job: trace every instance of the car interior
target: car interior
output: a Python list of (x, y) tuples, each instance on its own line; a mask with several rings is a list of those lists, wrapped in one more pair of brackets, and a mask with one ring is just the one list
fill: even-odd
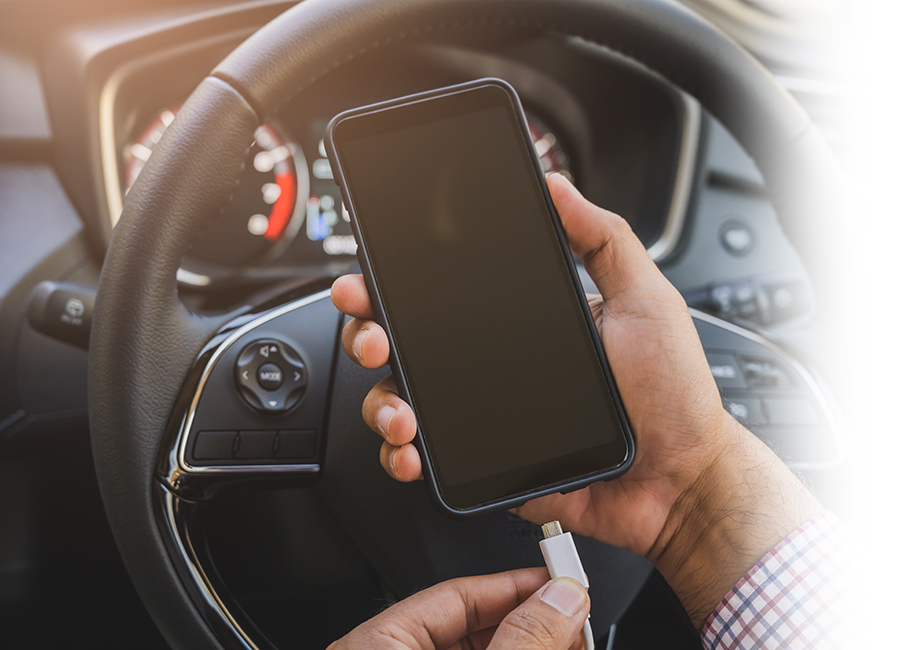
[[(688, 304), (726, 409), (781, 456), (829, 509), (845, 514), (849, 451), (832, 348), (820, 327), (822, 259), (800, 234), (809, 223), (828, 224), (831, 179), (848, 154), (840, 88), (829, 80), (827, 34), (837, 3), (792, 0), (197, 0), (6, 0), (0, 3), (0, 643), (8, 648), (52, 648), (83, 638), (96, 648), (322, 648), (396, 601), (444, 579), (540, 565), (540, 527), (505, 511), (455, 522), (434, 510), (423, 483), (395, 484), (377, 464), (379, 440), (363, 423), (359, 408), (369, 387), (388, 373), (355, 367), (339, 346), (344, 319), (328, 298), (334, 278), (358, 270), (357, 247), (323, 141), (328, 120), (345, 109), (485, 77), (500, 77), (517, 89), (542, 169), (565, 174), (590, 200), (623, 216)], [(700, 639), (674, 593), (646, 559), (593, 540), (576, 538), (591, 583), (592, 623), (598, 648), (700, 648)], [(270, 383), (263, 365), (276, 364), (284, 376)], [(580, 267), (586, 292), (597, 291)]]

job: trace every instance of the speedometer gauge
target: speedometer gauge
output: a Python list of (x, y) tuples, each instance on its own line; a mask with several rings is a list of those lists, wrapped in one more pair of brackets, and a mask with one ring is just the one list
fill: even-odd
[[(276, 255), (297, 233), (303, 221), (309, 190), (309, 177), (305, 158), (300, 147), (290, 141), (273, 124), (264, 124), (257, 129), (237, 190), (223, 213), (196, 241), (189, 254), (191, 259), (217, 265), (242, 265)], [(127, 147), (125, 167), (126, 194), (130, 190), (160, 138), (174, 119), (177, 108), (163, 111), (152, 121), (135, 142)]]

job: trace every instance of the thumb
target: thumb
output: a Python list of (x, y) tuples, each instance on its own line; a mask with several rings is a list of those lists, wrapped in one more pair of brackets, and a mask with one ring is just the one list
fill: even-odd
[(607, 302), (613, 300), (616, 295), (627, 292), (662, 276), (648, 255), (643, 245), (623, 218), (590, 202), (561, 174), (555, 173), (547, 176), (547, 185), (566, 232), (569, 244), (576, 255), (583, 260), (585, 268)]
[(559, 578), (548, 583), (536, 592), (521, 605), (506, 616), (497, 629), (487, 650), (568, 650), (578, 639), (590, 608), (587, 592), (578, 582), (569, 578)]

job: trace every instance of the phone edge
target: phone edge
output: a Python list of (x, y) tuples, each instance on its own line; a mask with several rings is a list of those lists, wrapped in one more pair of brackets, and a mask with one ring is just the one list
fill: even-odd
[[(533, 499), (560, 492), (565, 493), (575, 491), (600, 480), (607, 481), (613, 480), (626, 473), (633, 463), (636, 452), (636, 446), (631, 425), (591, 313), (561, 220), (552, 201), (538, 157), (533, 147), (528, 147), (529, 157), (538, 176), (542, 194), (548, 207), (571, 280), (606, 380), (607, 386), (625, 442), (625, 455), (622, 461), (613, 467), (574, 479), (555, 483), (540, 489), (482, 503), (470, 508), (459, 508), (449, 503), (442, 494), (417, 415), (417, 434), (413, 441), (422, 459), (423, 477), (433, 501), (444, 514), (454, 518), (466, 518), (500, 509), (513, 508)], [(395, 352), (394, 339), (380, 293), (375, 282), (369, 258), (349, 192), (338, 152), (334, 144), (334, 131), (342, 121), (400, 106), (489, 86), (500, 87), (509, 97), (515, 109), (516, 119), (523, 136), (530, 140), (525, 113), (518, 95), (509, 83), (499, 78), (488, 77), (342, 111), (331, 119), (326, 128), (324, 142), (332, 168), (334, 179), (340, 190), (344, 206), (351, 218), (351, 226), (358, 245), (357, 256), (376, 317), (376, 322), (386, 330), (390, 348), (389, 363), (402, 399), (413, 406), (405, 374)]]

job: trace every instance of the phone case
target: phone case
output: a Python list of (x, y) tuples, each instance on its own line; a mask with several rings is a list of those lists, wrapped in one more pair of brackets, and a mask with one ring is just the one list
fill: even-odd
[[(559, 492), (568, 493), (582, 488), (599, 480), (609, 481), (619, 477), (629, 469), (634, 460), (635, 444), (630, 423), (593, 320), (563, 228), (550, 196), (539, 160), (533, 147), (528, 147), (532, 163), (539, 178), (544, 199), (548, 206), (564, 257), (584, 315), (590, 325), (589, 329), (607, 382), (626, 444), (626, 454), (624, 460), (613, 468), (498, 499), (465, 509), (456, 508), (445, 500), (437, 480), (426, 440), (420, 427), (414, 441), (422, 459), (423, 475), (433, 502), (444, 515), (456, 518), (463, 518), (496, 510), (513, 508), (535, 498)], [(524, 137), (530, 139), (526, 116), (518, 96), (513, 87), (503, 79), (485, 78), (473, 81), (398, 98), (341, 112), (330, 121), (326, 129), (325, 144), (335, 181), (340, 188), (344, 205), (351, 217), (351, 226), (358, 245), (357, 255), (378, 323), (386, 330), (390, 346), (390, 365), (401, 397), (415, 409), (409, 391), (406, 377), (397, 359), (395, 341), (385, 312), (381, 294), (375, 281), (364, 239), (358, 224), (352, 198), (349, 194), (340, 159), (333, 141), (333, 131), (339, 123), (349, 118), (386, 110), (411, 103), (464, 92), (488, 86), (500, 87), (508, 94), (516, 110), (517, 121)]]

